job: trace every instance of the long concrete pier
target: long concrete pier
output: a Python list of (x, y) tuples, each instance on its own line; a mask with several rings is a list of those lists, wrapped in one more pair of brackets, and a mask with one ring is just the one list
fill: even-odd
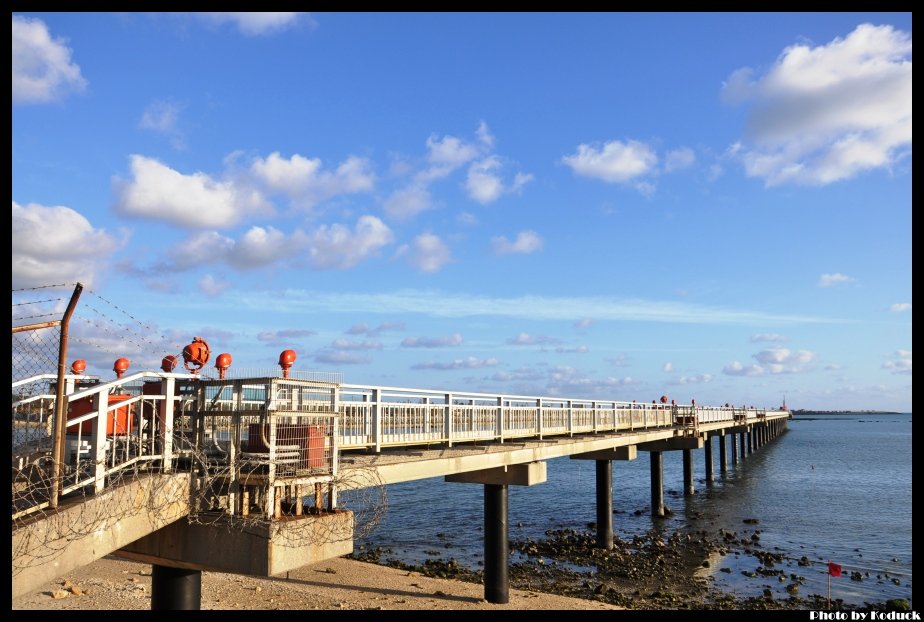
[[(608, 549), (613, 547), (613, 462), (636, 460), (639, 451), (650, 454), (651, 515), (664, 516), (663, 453), (682, 451), (684, 495), (695, 495), (695, 460), (702, 448), (706, 484), (714, 480), (713, 437), (718, 438), (720, 474), (728, 473), (726, 442), (730, 445), (732, 466), (784, 432), (789, 411), (491, 394), (351, 385), (328, 381), (270, 377), (207, 381), (165, 372), (141, 372), (133, 376), (67, 394), (68, 402), (89, 404), (67, 423), (77, 449), (57, 486), (64, 503), (55, 509), (36, 492), (16, 495), (31, 485), (26, 476), (14, 477), (13, 598), (31, 590), (55, 576), (112, 552), (153, 565), (154, 606), (161, 608), (197, 608), (199, 572), (209, 570), (268, 576), (352, 551), (353, 514), (338, 507), (338, 491), (436, 477), (451, 483), (478, 484), (484, 488), (485, 600), (498, 604), (508, 600), (508, 487), (538, 485), (548, 480), (547, 460), (563, 457), (595, 461), (597, 546)], [(133, 485), (139, 473), (183, 483), (136, 493), (137, 517), (121, 525), (103, 522), (63, 531), (75, 537), (53, 536), (51, 527), (67, 520), (65, 513), (82, 506), (93, 510), (80, 516), (101, 516), (106, 497)], [(55, 548), (55, 556), (31, 556), (24, 541), (40, 537)], [(14, 465), (27, 459), (14, 448)], [(100, 398), (118, 392), (117, 401)], [(103, 547), (93, 544), (101, 538), (110, 544)], [(177, 520), (189, 515), (199, 520)]]

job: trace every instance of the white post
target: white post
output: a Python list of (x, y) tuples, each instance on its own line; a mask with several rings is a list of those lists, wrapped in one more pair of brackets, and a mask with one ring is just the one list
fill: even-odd
[(172, 472), (173, 448), (173, 427), (176, 398), (175, 392), (176, 382), (174, 378), (164, 378), (161, 382), (161, 390), (164, 396), (158, 412), (158, 431), (162, 457), (162, 466), (164, 473)]
[(502, 396), (497, 398), (497, 403), (496, 426), (495, 433), (499, 441), (503, 444), (504, 438), (504, 409), (503, 405), (504, 401)]
[[(106, 468), (105, 451), (108, 411), (108, 394), (99, 392), (94, 395), (94, 399), (93, 406), (97, 412), (97, 416), (93, 421), (92, 427), (93, 447), (95, 481), (94, 486), (95, 492), (99, 493), (103, 490), (105, 482), (105, 474)], [(79, 453), (79, 445), (77, 450)]]
[(382, 432), (381, 409), (381, 390), (376, 388), (372, 394), (372, 422), (373, 446), (376, 453), (381, 453)]
[(542, 399), (540, 398), (536, 400), (537, 412), (537, 428), (539, 439), (542, 440), (543, 436), (543, 428), (542, 405)]
[(447, 393), (445, 396), (446, 405), (444, 415), (444, 437), (447, 441), (447, 446), (452, 448), (452, 407), (453, 397), (451, 393)]

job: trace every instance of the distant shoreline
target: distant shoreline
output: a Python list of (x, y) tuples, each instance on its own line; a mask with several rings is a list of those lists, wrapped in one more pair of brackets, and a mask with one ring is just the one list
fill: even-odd
[(871, 410), (853, 411), (831, 410), (793, 410), (792, 412), (793, 416), (812, 415), (895, 415), (910, 414), (892, 411), (879, 411)]

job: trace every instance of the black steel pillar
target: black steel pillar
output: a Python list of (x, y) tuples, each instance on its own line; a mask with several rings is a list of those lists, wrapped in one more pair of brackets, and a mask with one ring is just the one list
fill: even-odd
[(705, 439), (704, 448), (705, 472), (705, 478), (708, 483), (714, 480), (713, 466), (713, 447), (712, 436), (707, 435)]
[(719, 445), (720, 453), (719, 457), (720, 465), (720, 469), (722, 473), (727, 473), (727, 439), (725, 434), (721, 434), (718, 438), (719, 438)]
[(753, 427), (747, 431), (746, 435), (747, 441), (747, 450), (749, 455), (754, 454), (754, 436)]
[(651, 498), (651, 510), (652, 516), (659, 517), (664, 517), (663, 474), (663, 463), (662, 452), (658, 451), (650, 451), (650, 458)]
[(200, 610), (201, 602), (201, 571), (176, 568), (157, 565), (152, 565), (151, 610)]
[(747, 432), (740, 432), (740, 455), (742, 463), (747, 455), (747, 447), (746, 440)]
[(684, 491), (684, 495), (689, 496), (694, 494), (695, 490), (693, 480), (693, 457), (691, 449), (682, 449), (683, 459), (683, 469)]
[(508, 558), (509, 554), (508, 543), (508, 486), (504, 484), (484, 484), (484, 508), (485, 558), (484, 577), (485, 599), (488, 603), (501, 604), (508, 603), (509, 595)]
[(732, 464), (737, 465), (739, 461), (738, 452), (738, 437), (736, 433), (730, 433), (731, 456)]
[(611, 460), (596, 460), (596, 500), (597, 522), (597, 547), (609, 550), (613, 548), (613, 523), (612, 500), (612, 475)]

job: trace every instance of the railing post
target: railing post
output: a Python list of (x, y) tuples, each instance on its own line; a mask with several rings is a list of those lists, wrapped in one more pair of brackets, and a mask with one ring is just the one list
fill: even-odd
[(94, 466), (94, 489), (97, 494), (104, 489), (106, 468), (105, 451), (108, 411), (108, 394), (99, 392), (94, 395), (93, 404), (98, 415), (93, 421), (92, 427)]
[(372, 390), (372, 437), (374, 452), (381, 453), (382, 430), (381, 411), (381, 390), (376, 388)]
[(572, 436), (574, 431), (573, 426), (573, 404), (572, 400), (567, 400), (568, 416), (568, 431), (569, 437)]
[(504, 438), (504, 401), (503, 396), (498, 396), (497, 401), (496, 430), (495, 430), (498, 440), (503, 444)]
[(452, 393), (446, 393), (445, 398), (446, 404), (444, 414), (444, 437), (446, 438), (448, 447), (452, 447), (452, 417), (453, 397)]
[(537, 430), (540, 441), (543, 437), (543, 428), (542, 405), (542, 398), (537, 399)]
[(173, 436), (174, 414), (176, 401), (175, 390), (177, 381), (173, 378), (164, 378), (161, 382), (161, 391), (165, 397), (158, 412), (158, 439), (162, 456), (162, 468), (164, 473), (172, 472), (173, 448)]

